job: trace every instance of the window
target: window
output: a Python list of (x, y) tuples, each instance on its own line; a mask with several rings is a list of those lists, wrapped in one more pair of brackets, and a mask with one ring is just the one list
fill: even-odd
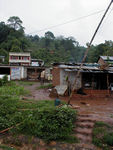
[(29, 57), (28, 56), (24, 56), (23, 59), (24, 60), (29, 60)]
[(18, 59), (18, 56), (10, 56), (10, 59)]

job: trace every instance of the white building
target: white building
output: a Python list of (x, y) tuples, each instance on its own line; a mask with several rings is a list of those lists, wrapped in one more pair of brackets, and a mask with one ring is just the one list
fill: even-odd
[(9, 55), (9, 64), (12, 65), (25, 66), (29, 66), (31, 63), (31, 56), (29, 52), (10, 52)]

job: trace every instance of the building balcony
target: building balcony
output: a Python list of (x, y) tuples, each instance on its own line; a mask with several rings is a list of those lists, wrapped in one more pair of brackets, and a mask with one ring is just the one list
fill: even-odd
[(15, 59), (11, 59), (10, 58), (9, 63), (30, 63), (32, 61), (28, 60), (21, 60)]

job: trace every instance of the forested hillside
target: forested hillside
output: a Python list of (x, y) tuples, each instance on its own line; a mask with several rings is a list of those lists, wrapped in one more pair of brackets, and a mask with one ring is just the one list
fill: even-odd
[[(5, 64), (6, 63), (8, 63), (8, 53), (11, 52), (19, 52), (30, 51), (32, 56), (32, 58), (42, 59), (44, 60), (46, 65), (48, 65), (54, 62), (81, 62), (82, 59), (85, 51), (87, 49), (83, 46), (80, 46), (78, 41), (73, 37), (68, 37), (66, 38), (62, 36), (56, 37), (55, 36), (52, 32), (49, 31), (45, 33), (44, 37), (40, 37), (37, 35), (26, 35), (24, 31), (24, 27), (22, 26), (22, 22), (19, 17), (13, 16), (8, 19), (7, 23), (3, 22), (0, 22), (0, 55), (2, 55), (6, 56)], [(90, 50), (86, 61), (89, 62), (96, 62), (99, 56), (102, 55), (109, 55), (113, 56), (113, 42), (111, 41), (104, 41), (106, 42), (95, 46), (92, 46)]]

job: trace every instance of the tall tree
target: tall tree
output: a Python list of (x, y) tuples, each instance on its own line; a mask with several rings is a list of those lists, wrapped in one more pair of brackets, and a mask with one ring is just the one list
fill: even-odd
[(45, 38), (52, 39), (56, 38), (55, 37), (53, 33), (49, 31), (45, 33)]
[(15, 16), (13, 16), (9, 18), (8, 21), (8, 25), (16, 30), (23, 30), (24, 28), (22, 25), (23, 22), (21, 21), (19, 17)]

